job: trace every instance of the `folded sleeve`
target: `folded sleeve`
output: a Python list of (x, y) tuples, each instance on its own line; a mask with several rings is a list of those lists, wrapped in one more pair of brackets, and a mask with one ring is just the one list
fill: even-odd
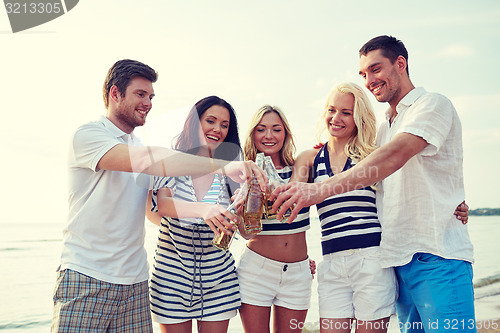
[(453, 118), (453, 106), (450, 100), (443, 96), (438, 94), (428, 94), (416, 101), (412, 108), (407, 110), (403, 123), (397, 132), (400, 133), (409, 133), (423, 138), (428, 144), (426, 148), (419, 153), (424, 156), (431, 156), (436, 154), (440, 149), (444, 143), (451, 129)]
[(152, 190), (152, 198), (151, 211), (156, 213), (157, 211), (158, 213), (158, 190), (162, 188), (169, 187), (167, 188), (175, 189), (175, 183), (176, 185), (175, 177), (160, 177), (154, 176), (156, 177), (151, 177), (151, 181), (150, 190)]

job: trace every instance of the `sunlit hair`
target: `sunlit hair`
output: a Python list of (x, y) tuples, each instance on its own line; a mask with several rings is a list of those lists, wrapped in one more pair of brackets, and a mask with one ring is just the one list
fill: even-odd
[(185, 122), (182, 132), (174, 138), (173, 148), (177, 150), (195, 155), (198, 153), (201, 143), (201, 139), (199, 134), (201, 125), (200, 120), (203, 114), (211, 107), (215, 105), (222, 106), (228, 110), (230, 118), (227, 136), (215, 151), (213, 157), (226, 160), (231, 160), (240, 159), (241, 155), (241, 148), (238, 131), (238, 127), (236, 115), (232, 106), (224, 100), (216, 96), (209, 96), (198, 101), (191, 109)]
[(329, 108), (329, 103), (331, 99), (336, 92), (353, 95), (354, 99), (354, 104), (353, 117), (355, 124), (355, 128), (345, 147), (345, 152), (348, 157), (360, 161), (371, 153), (376, 149), (375, 139), (376, 135), (376, 119), (370, 102), (367, 96), (364, 92), (361, 87), (353, 83), (343, 82), (334, 87), (329, 93), (324, 107), (322, 119), (319, 123), (319, 129), (318, 134), (320, 141), (323, 134), (327, 133), (326, 124), (324, 120)]
[(245, 160), (250, 160), (255, 161), (256, 155), (258, 152), (255, 143), (254, 136), (254, 132), (257, 126), (261, 121), (263, 116), (268, 113), (273, 112), (277, 114), (282, 121), (285, 134), (283, 146), (280, 151), (280, 159), (284, 166), (293, 166), (294, 162), (294, 156), (296, 149), (290, 127), (286, 117), (282, 111), (276, 106), (265, 105), (258, 110), (257, 110), (250, 121), (250, 125), (244, 146), (244, 156)]

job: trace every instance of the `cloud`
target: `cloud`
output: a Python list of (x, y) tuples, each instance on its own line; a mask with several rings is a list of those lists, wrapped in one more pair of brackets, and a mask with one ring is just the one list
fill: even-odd
[(451, 44), (446, 46), (437, 53), (438, 58), (446, 58), (453, 57), (455, 58), (460, 57), (467, 57), (472, 56), (476, 53), (474, 49), (468, 45), (464, 44)]
[(452, 97), (451, 99), (460, 117), (465, 130), (466, 128), (473, 129), (498, 129), (500, 125), (500, 94), (486, 94), (484, 95), (465, 95)]

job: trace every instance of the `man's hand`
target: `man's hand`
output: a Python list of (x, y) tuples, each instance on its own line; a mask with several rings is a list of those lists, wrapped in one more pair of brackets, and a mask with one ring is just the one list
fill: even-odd
[(457, 219), (462, 221), (462, 224), (466, 224), (468, 223), (469, 211), (469, 206), (463, 201), (456, 209), (454, 213)]
[(309, 258), (309, 265), (311, 273), (311, 274), (314, 280), (314, 276), (316, 272), (317, 267), (316, 266), (316, 262), (313, 260)]
[(253, 174), (256, 177), (263, 192), (267, 189), (268, 180), (266, 175), (264, 171), (260, 168), (252, 161), (235, 161), (229, 163), (224, 167), (224, 171), (230, 178), (239, 183), (247, 181), (248, 182), (251, 178)]
[(291, 182), (280, 186), (273, 191), (271, 195), (271, 200), (276, 199), (275, 203), (273, 205), (273, 211), (277, 211), (277, 219), (280, 220), (287, 210), (291, 208), (291, 214), (288, 219), (288, 223), (292, 222), (298, 214), (302, 208), (307, 207), (322, 202), (324, 199), (320, 190), (321, 184), (315, 183)]

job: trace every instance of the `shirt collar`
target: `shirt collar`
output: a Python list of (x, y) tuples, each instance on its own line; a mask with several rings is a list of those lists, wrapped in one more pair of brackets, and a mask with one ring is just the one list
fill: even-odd
[(129, 134), (124, 132), (120, 129), (106, 117), (105, 116), (101, 116), (100, 121), (101, 122), (103, 123), (104, 127), (108, 129), (116, 138), (122, 138), (126, 140), (126, 141), (130, 139), (133, 141), (137, 140), (136, 139), (135, 134), (134, 136), (133, 132)]
[(421, 87), (417, 87), (412, 90), (405, 96), (403, 98), (398, 104), (397, 108), (400, 106), (404, 106), (408, 107), (412, 105), (414, 103), (422, 96), (426, 93), (425, 89)]
[[(422, 96), (427, 93), (425, 89), (421, 87), (418, 87), (413, 89), (404, 96), (401, 100), (396, 107), (396, 110), (398, 114), (395, 119), (399, 117), (400, 113), (401, 113), (408, 108), (413, 104)], [(389, 120), (392, 114), (392, 110), (389, 106), (385, 114), (387, 120)]]

